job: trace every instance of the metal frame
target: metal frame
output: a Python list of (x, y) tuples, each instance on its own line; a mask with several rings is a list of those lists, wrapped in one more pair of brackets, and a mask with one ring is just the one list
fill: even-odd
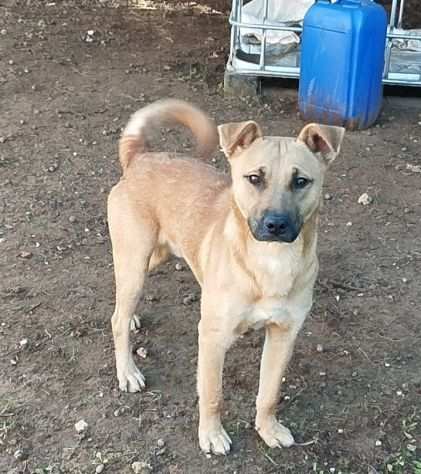
[[(287, 54), (275, 64), (267, 64), (267, 50), (266, 37), (267, 31), (288, 31), (302, 33), (302, 28), (270, 23), (267, 19), (268, 9), (268, 0), (264, 0), (264, 11), (262, 23), (247, 23), (242, 21), (242, 11), (244, 0), (233, 0), (231, 14), (229, 20), (231, 27), (231, 36), (230, 53), (226, 69), (228, 73), (256, 77), (268, 77), (299, 78), (300, 74), (299, 59), (299, 48), (295, 51)], [(421, 35), (413, 35), (395, 32), (397, 28), (401, 29), (405, 0), (393, 0), (388, 28), (385, 52), (385, 65), (383, 79), (383, 83), (391, 85), (421, 86), (421, 53), (413, 53), (419, 56), (414, 64), (414, 58), (411, 59), (411, 52), (408, 56), (408, 62), (402, 63), (403, 66), (416, 64), (420, 66), (420, 73), (408, 72), (392, 72), (394, 65), (399, 65), (394, 59), (394, 52), (393, 43), (395, 39), (404, 39), (421, 40)], [(241, 28), (260, 30), (262, 35), (258, 63), (249, 62), (236, 57), (236, 51), (241, 48)]]

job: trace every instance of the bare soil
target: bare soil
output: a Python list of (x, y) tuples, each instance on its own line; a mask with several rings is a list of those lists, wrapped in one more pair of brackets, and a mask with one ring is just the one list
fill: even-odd
[[(200, 453), (196, 436), (198, 416), (195, 383), (199, 289), (187, 267), (175, 272), (175, 259), (151, 274), (139, 309), (143, 328), (133, 337), (134, 348), (145, 347), (148, 357), (137, 360), (147, 377), (148, 387), (143, 394), (120, 394), (116, 383), (110, 322), (114, 301), (113, 269), (106, 220), (106, 196), (120, 175), (117, 157), (117, 139), (131, 112), (162, 96), (189, 99), (205, 109), (219, 122), (256, 118), (268, 134), (295, 135), (304, 124), (298, 119), (295, 93), (281, 94), (267, 102), (223, 97), (221, 87), (228, 46), (227, 1), (185, 6), (171, 2), (146, 9), (108, 8), (96, 2), (16, 2), (1, 0), (0, 5), (0, 299), (0, 473), (93, 473), (103, 463), (105, 473), (129, 473), (135, 460), (150, 465), (150, 472), (175, 474), (182, 473), (420, 473), (420, 451), (421, 348), (420, 339), (421, 284), (419, 277), (421, 261), (421, 115), (415, 98), (405, 108), (388, 105), (373, 129), (347, 134), (342, 154), (328, 175), (320, 232), (320, 277), (316, 289), (315, 306), (300, 335), (283, 389), (278, 415), (303, 445), (283, 450), (266, 448), (252, 429), (263, 333), (249, 333), (230, 352), (225, 369), (225, 424), (234, 441), (230, 456), (208, 458)], [(162, 131), (157, 140), (160, 149), (191, 149), (187, 135)], [(366, 191), (374, 200), (369, 206), (358, 205), (359, 196)], [(87, 431), (78, 435), (74, 426), (81, 418), (88, 423)], [(215, 166), (228, 170), (222, 154), (216, 154)], [(91, 43), (85, 40), (88, 30), (94, 30)]]

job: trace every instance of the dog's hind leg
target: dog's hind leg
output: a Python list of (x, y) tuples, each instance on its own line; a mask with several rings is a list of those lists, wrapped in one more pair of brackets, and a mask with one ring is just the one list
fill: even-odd
[(116, 287), (116, 304), (114, 313), (112, 317), (112, 326), (115, 348), (116, 365), (119, 388), (123, 391), (135, 392), (141, 390), (145, 385), (144, 377), (134, 362), (129, 341), (130, 325), (143, 288), (144, 280), (148, 268), (150, 257), (156, 243), (156, 230), (153, 224), (147, 218), (135, 215), (129, 203), (117, 191), (110, 195), (108, 214), (110, 233), (112, 242)]

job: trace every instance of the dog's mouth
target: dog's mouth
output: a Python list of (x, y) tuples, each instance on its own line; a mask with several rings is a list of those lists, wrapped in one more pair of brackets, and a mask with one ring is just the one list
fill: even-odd
[(248, 218), (248, 225), (253, 236), (257, 241), (268, 242), (274, 242), (291, 243), (295, 241), (300, 234), (302, 223), (300, 218), (286, 213), (281, 214), (269, 212), (259, 219)]

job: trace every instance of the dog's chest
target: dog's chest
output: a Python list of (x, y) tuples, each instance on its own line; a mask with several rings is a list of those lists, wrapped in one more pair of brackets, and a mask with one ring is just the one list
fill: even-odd
[(255, 259), (254, 274), (258, 285), (263, 295), (270, 298), (283, 298), (289, 295), (295, 284), (295, 280), (302, 269), (303, 263), (297, 253), (292, 250), (283, 252), (281, 256), (268, 254), (258, 254)]
[(294, 252), (282, 254), (282, 258), (277, 258), (261, 255), (256, 262), (256, 279), (262, 296), (256, 301), (247, 305), (241, 315), (239, 327), (241, 330), (254, 329), (270, 324), (274, 324), (295, 327), (300, 327), (311, 309), (313, 297), (313, 288), (317, 273), (318, 264), (316, 256), (309, 260), (302, 259)]
[(281, 298), (266, 298), (261, 300), (256, 303), (245, 308), (240, 316), (240, 320), (237, 329), (238, 333), (243, 333), (249, 329), (258, 329), (269, 324), (274, 324), (285, 327), (294, 328), (299, 328), (303, 323), (312, 306), (312, 288), (308, 288), (291, 297)]

